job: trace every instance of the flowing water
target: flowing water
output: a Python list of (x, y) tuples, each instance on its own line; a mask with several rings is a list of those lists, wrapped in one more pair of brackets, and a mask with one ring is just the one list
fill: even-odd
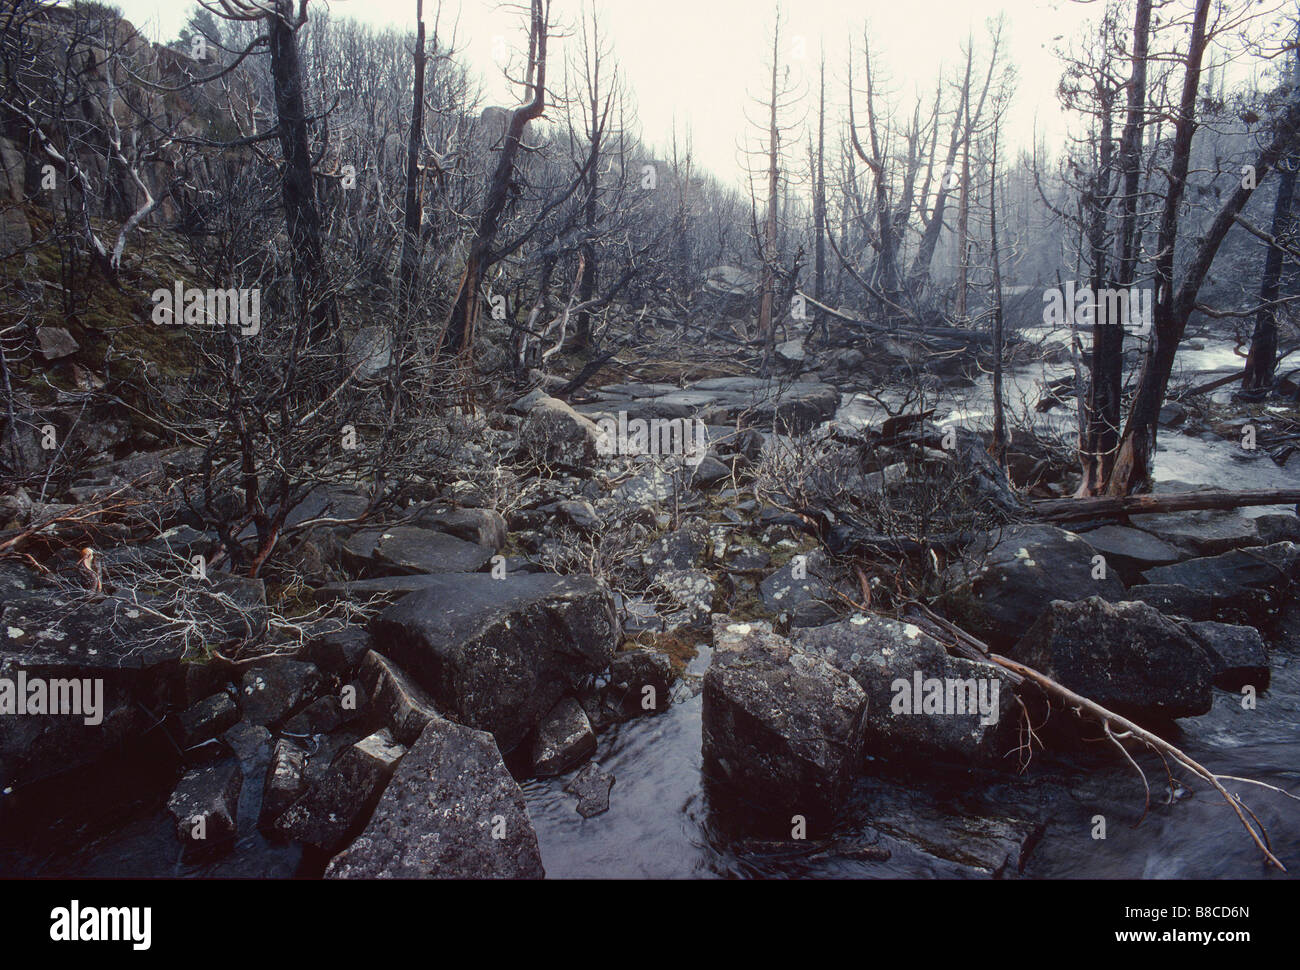
[[(1040, 754), (1026, 772), (953, 773), (920, 781), (869, 775), (858, 783), (833, 844), (745, 843), (726, 838), (722, 816), (712, 810), (701, 765), (701, 699), (697, 688), (661, 714), (617, 725), (600, 736), (596, 759), (615, 779), (608, 812), (586, 820), (575, 811), (576, 797), (562, 790), (569, 777), (527, 781), (522, 786), (550, 878), (738, 878), (761, 877), (868, 878), (986, 877), (994, 872), (1013, 878), (1287, 878), (1266, 867), (1237, 818), (1219, 795), (1197, 780), (1170, 797), (1163, 770), (1152, 757), (1138, 758), (1152, 786), (1152, 805), (1142, 824), (1143, 786), (1134, 770), (1101, 753)], [(305, 864), (298, 850), (266, 841), (253, 824), (267, 753), (262, 751), (246, 771), (237, 851), (206, 863), (181, 861), (164, 804), (175, 775), (154, 779), (113, 778), (118, 788), (151, 794), (125, 799), (111, 823), (100, 817), (0, 848), (0, 873), (30, 875), (237, 877), (269, 878), (319, 874), (319, 861)], [(1253, 710), (1243, 710), (1239, 696), (1216, 690), (1212, 713), (1180, 722), (1183, 750), (1211, 770), (1300, 792), (1300, 632), (1297, 628), (1286, 645), (1274, 649), (1272, 685)], [(1218, 438), (1197, 438), (1166, 431), (1160, 437), (1156, 477), (1228, 488), (1265, 488), (1297, 483), (1264, 456), (1242, 460), (1242, 450)], [(1271, 836), (1273, 850), (1293, 873), (1300, 873), (1300, 802), (1240, 782), (1224, 782), (1244, 797)], [(982, 386), (940, 400), (937, 417), (976, 426), (988, 423), (988, 391)], [(1064, 376), (1070, 367), (1034, 365), (1008, 373), (1009, 399), (1023, 392), (1032, 403), (1038, 381)], [(1187, 351), (1189, 368), (1239, 366), (1229, 345)], [(847, 394), (839, 421), (866, 421), (879, 412), (867, 399)], [(696, 688), (710, 658), (703, 643), (683, 683)], [(1068, 432), (1073, 413), (1069, 406), (1040, 419)], [(1093, 838), (1097, 815), (1106, 820), (1106, 839)]]
[[(549, 877), (695, 878), (704, 877), (926, 878), (1001, 875), (1024, 878), (1288, 878), (1267, 865), (1227, 802), (1205, 784), (1181, 774), (1173, 797), (1155, 757), (1138, 757), (1152, 790), (1151, 807), (1143, 820), (1144, 784), (1133, 769), (1101, 754), (1040, 755), (1025, 773), (954, 774), (939, 781), (867, 776), (858, 785), (832, 846), (750, 846), (727, 839), (711, 813), (701, 762), (701, 699), (698, 695), (654, 717), (622, 724), (601, 735), (596, 760), (616, 778), (607, 813), (585, 820), (575, 812), (576, 797), (563, 791), (566, 778), (529, 781), (523, 786)], [(1300, 629), (1289, 645), (1272, 650), (1272, 688), (1260, 694), (1255, 710), (1243, 710), (1240, 696), (1216, 689), (1211, 713), (1180, 721), (1182, 750), (1209, 769), (1300, 793)], [(1159, 437), (1156, 479), (1239, 489), (1294, 487), (1298, 481), (1259, 452), (1253, 457), (1218, 437), (1198, 438), (1166, 430)], [(1270, 836), (1272, 849), (1292, 873), (1300, 873), (1300, 802), (1244, 782), (1224, 782), (1252, 808)], [(984, 385), (939, 397), (936, 420), (978, 427), (991, 423), (990, 395)], [(1007, 373), (1007, 400), (1036, 401), (1038, 384), (1070, 374), (1070, 366), (1034, 364)], [(1178, 363), (1189, 372), (1241, 367), (1230, 344), (1205, 341), (1205, 350), (1184, 350)], [(837, 420), (855, 424), (880, 418), (878, 406), (864, 396), (846, 395)], [(1037, 419), (1068, 434), (1075, 417), (1069, 404)], [(889, 849), (888, 860), (855, 859), (854, 846)], [(707, 647), (690, 667), (697, 676), (708, 666)], [(1093, 838), (1097, 815), (1106, 818), (1105, 839)], [(1245, 513), (1255, 515), (1287, 508), (1254, 508)]]

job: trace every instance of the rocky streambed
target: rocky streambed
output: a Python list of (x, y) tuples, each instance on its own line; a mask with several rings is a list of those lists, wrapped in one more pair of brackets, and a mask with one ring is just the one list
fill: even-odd
[[(287, 637), (282, 590), (215, 571), (179, 603), (148, 589), (78, 583), (75, 562), (52, 578), (15, 559), (0, 562), (0, 677), (103, 680), (102, 722), (34, 712), (0, 720), (0, 872), (39, 875), (630, 877), (746, 876), (1259, 876), (1264, 868), (1228, 805), (1201, 784), (1177, 779), (1171, 796), (1157, 760), (1137, 755), (1153, 789), (1146, 820), (1141, 777), (1110, 747), (985, 664), (962, 658), (888, 605), (888, 570), (864, 583), (846, 564), (858, 521), (812, 521), (753, 485), (775, 450), (807, 463), (837, 443), (864, 460), (836, 468), (837, 487), (867, 504), (900, 501), (976, 460), (977, 449), (945, 447), (946, 431), (984, 408), (972, 386), (905, 423), (849, 377), (861, 360), (817, 360), (786, 346), (787, 375), (774, 380), (722, 377), (681, 385), (606, 384), (571, 406), (535, 391), (483, 426), (479, 448), (495, 444), (535, 472), (504, 505), (467, 480), (376, 523), (315, 528), (294, 551), (311, 602), (353, 604), (353, 623), (314, 621)], [(1290, 508), (1142, 516), (1061, 528), (1005, 517), (963, 543), (978, 552), (938, 562), (954, 619), (989, 645), (1159, 732), (1215, 771), (1294, 789), (1300, 764), (1300, 616), (1292, 593), (1300, 571), (1300, 520)], [(1161, 440), (1167, 454), (1199, 455), (1205, 474), (1161, 485), (1170, 489), (1294, 481), (1293, 469), (1241, 454), (1230, 438), (1194, 422)], [(707, 455), (629, 456), (602, 435), (622, 422), (697, 422), (706, 429)], [(211, 539), (181, 523), (146, 544), (100, 551), (105, 562), (167, 575)], [(1300, 862), (1300, 816), (1281, 794), (1239, 786), (1289, 867)], [(320, 485), (294, 514), (296, 521), (349, 519), (367, 504), (357, 485)], [(1053, 494), (1052, 460), (1025, 447), (1021, 490)], [(1020, 502), (967, 475), (963, 484), (990, 505)], [(185, 461), (173, 453), (132, 458), (135, 465)], [(1012, 375), (1026, 389), (1045, 372), (1034, 366)], [(105, 468), (80, 487), (111, 484), (119, 469)], [(260, 641), (257, 656), (211, 648)], [(969, 683), (971, 705), (953, 711), (949, 701)], [(1026, 723), (1045, 743), (1026, 750)]]

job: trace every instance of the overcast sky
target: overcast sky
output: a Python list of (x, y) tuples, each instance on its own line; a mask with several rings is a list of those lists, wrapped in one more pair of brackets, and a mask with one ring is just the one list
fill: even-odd
[[(982, 44), (987, 20), (1006, 12), (1005, 47), (1018, 75), (1017, 94), (1004, 131), (1011, 145), (1028, 147), (1036, 123), (1049, 139), (1059, 139), (1065, 130), (1054, 92), (1062, 69), (1053, 49), (1060, 39), (1076, 35), (1082, 22), (1099, 6), (1052, 0), (789, 0), (784, 5), (785, 41), (781, 46), (795, 81), (814, 93), (820, 48), (826, 46), (829, 99), (843, 104), (844, 67), (850, 36), (858, 49), (867, 25), (892, 101), (909, 110), (918, 91), (929, 103), (941, 64), (954, 71), (961, 60), (960, 45), (970, 33)], [(755, 134), (745, 120), (756, 115), (749, 94), (764, 90), (773, 6), (764, 0), (596, 0), (617, 64), (636, 100), (643, 138), (654, 147), (667, 144), (674, 117), (692, 131), (696, 161), (727, 180), (738, 180), (743, 160), (738, 145)], [(493, 102), (507, 104), (507, 89), (493, 60), (494, 42), (518, 47), (524, 36), (518, 11), (491, 0), (446, 0), (442, 10), (443, 27), (459, 17), (458, 45), (469, 65), (479, 72)], [(173, 40), (192, 6), (182, 0), (112, 0), (151, 39)], [(416, 0), (330, 0), (331, 15), (414, 29)], [(576, 23), (583, 0), (553, 0), (553, 15), (565, 22)], [(428, 21), (436, 0), (426, 0)]]

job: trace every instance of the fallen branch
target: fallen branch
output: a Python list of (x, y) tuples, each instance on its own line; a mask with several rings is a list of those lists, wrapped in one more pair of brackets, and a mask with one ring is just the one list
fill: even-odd
[[(1121, 749), (1132, 765), (1137, 765), (1120, 742), (1130, 738), (1140, 742), (1164, 758), (1170, 758), (1207, 782), (1226, 800), (1268, 862), (1285, 872), (1286, 868), (1272, 852), (1266, 832), (1256, 815), (1236, 796), (1223, 788), (1222, 779), (1259, 785), (1297, 800), (1296, 796), (1279, 788), (1249, 779), (1215, 774), (1194, 760), (1180, 749), (1154, 734), (1063, 686), (1033, 669), (996, 654), (989, 654), (989, 661), (1032, 682), (1073, 710), (1078, 717), (1089, 715), (1098, 721), (1107, 735)], [(1145, 786), (1146, 780), (1139, 768)]]
[(1088, 715), (1098, 723), (1107, 737), (1137, 771), (1146, 792), (1145, 817), (1150, 801), (1150, 789), (1145, 774), (1121, 742), (1134, 739), (1160, 756), (1165, 765), (1167, 777), (1172, 791), (1173, 779), (1167, 768), (1170, 758), (1204, 780), (1223, 796), (1268, 862), (1282, 871), (1287, 869), (1271, 850), (1266, 831), (1256, 815), (1235, 795), (1227, 791), (1221, 782), (1230, 781), (1257, 785), (1298, 801), (1300, 797), (1275, 786), (1247, 778), (1216, 774), (1198, 763), (1179, 748), (1140, 726), (1058, 683), (1035, 669), (991, 652), (985, 644), (918, 602), (912, 602), (908, 617), (941, 642), (951, 652), (961, 657), (994, 665), (1005, 671), (1014, 684), (1030, 681), (1082, 718)]
[(1156, 513), (1235, 508), (1268, 505), (1288, 505), (1300, 503), (1300, 488), (1248, 491), (1213, 490), (1185, 493), (1159, 493), (1114, 497), (1110, 496), (1039, 500), (1031, 502), (1031, 508), (1036, 518), (1044, 521), (1065, 522), (1143, 513)]

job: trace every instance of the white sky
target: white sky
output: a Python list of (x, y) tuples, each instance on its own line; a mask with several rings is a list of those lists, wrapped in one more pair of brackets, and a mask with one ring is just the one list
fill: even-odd
[[(850, 35), (858, 49), (867, 23), (888, 99), (910, 113), (917, 91), (929, 104), (941, 64), (954, 72), (961, 62), (960, 44), (972, 33), (982, 50), (986, 20), (1005, 11), (1004, 45), (1018, 73), (1017, 92), (1004, 131), (1011, 147), (1029, 147), (1035, 122), (1050, 141), (1061, 138), (1065, 128), (1055, 93), (1062, 67), (1053, 50), (1058, 37), (1071, 37), (1100, 4), (1083, 5), (1059, 0), (786, 0), (784, 50), (793, 81), (807, 89), (813, 108), (820, 46), (825, 43), (830, 104), (844, 103), (844, 66)], [(644, 139), (655, 147), (667, 146), (674, 117), (692, 131), (696, 163), (739, 185), (743, 160), (738, 146), (754, 133), (745, 118), (757, 116), (748, 94), (764, 90), (764, 63), (769, 57), (773, 5), (765, 0), (595, 0), (601, 13), (601, 32), (610, 40), (618, 67), (633, 95)], [(517, 48), (525, 37), (518, 12), (491, 0), (445, 0), (442, 15), (443, 29), (459, 13), (459, 46), (472, 69), (479, 71), (492, 101), (506, 104), (508, 91), (493, 60), (494, 38)], [(155, 40), (173, 40), (193, 5), (183, 0), (112, 0), (139, 29)], [(414, 29), (416, 0), (330, 0), (332, 15)], [(583, 0), (553, 0), (553, 16), (562, 22), (576, 24)], [(431, 23), (436, 0), (426, 0), (426, 19)], [(553, 47), (558, 53), (566, 42), (560, 39)]]

